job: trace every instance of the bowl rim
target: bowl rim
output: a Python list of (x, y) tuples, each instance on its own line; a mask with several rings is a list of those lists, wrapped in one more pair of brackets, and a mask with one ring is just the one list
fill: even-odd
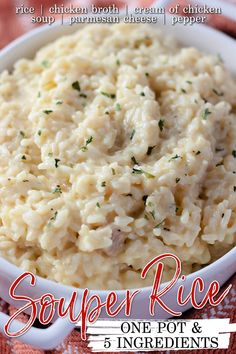
[[(71, 26), (66, 25), (61, 26), (61, 22), (57, 21), (49, 27), (48, 25), (37, 27), (15, 39), (2, 49), (0, 51), (0, 62), (13, 52), (20, 48), (24, 44), (31, 41), (31, 43), (47, 32), (51, 34), (52, 40), (48, 38), (44, 40), (44, 44), (35, 46), (38, 48), (32, 52), (34, 53), (43, 46), (60, 37), (69, 35), (78, 29), (84, 27), (86, 24), (75, 25), (73, 30)], [(236, 258), (236, 245), (225, 254), (211, 263), (207, 264), (198, 270), (186, 275), (186, 280), (191, 281), (197, 277), (202, 277), (207, 274), (209, 274), (215, 269), (226, 263), (232, 263)], [(75, 291), (80, 292), (86, 288), (79, 288), (61, 283), (35, 274), (37, 281), (36, 286), (44, 288), (55, 288), (59, 289), (64, 293)], [(233, 45), (236, 52), (236, 41), (227, 35), (213, 28), (200, 24), (193, 25), (202, 33), (214, 34), (222, 40), (227, 41), (228, 45)], [(2, 257), (0, 257), (0, 269), (6, 269), (16, 278), (25, 271), (21, 269), (21, 268)], [(105, 295), (114, 290), (119, 295), (124, 295), (127, 289), (109, 289), (103, 290), (89, 289), (90, 294), (96, 293), (98, 295)], [(152, 285), (149, 286), (136, 288), (127, 288), (132, 291), (139, 290), (143, 292), (150, 292)], [(166, 281), (160, 285), (160, 289), (165, 287), (170, 282)], [(0, 73), (4, 70), (10, 68), (3, 64), (3, 68), (0, 67)], [(22, 57), (19, 57), (10, 64), (11, 68), (14, 63)], [(178, 279), (175, 285), (177, 285), (183, 280)], [(30, 57), (32, 56), (27, 54), (23, 57)], [(157, 27), (157, 23), (152, 25)], [(57, 30), (57, 35), (53, 32)], [(177, 41), (181, 41), (177, 37)], [(235, 70), (236, 72), (236, 65)]]

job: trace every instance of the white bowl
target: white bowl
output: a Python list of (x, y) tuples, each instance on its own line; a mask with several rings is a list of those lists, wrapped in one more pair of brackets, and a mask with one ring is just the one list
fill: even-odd
[[(166, 25), (163, 30), (174, 35), (179, 41), (188, 46), (194, 46), (204, 51), (215, 55), (220, 53), (231, 72), (236, 73), (236, 42), (222, 33), (205, 26), (197, 25), (186, 27), (179, 25), (174, 27)], [(0, 52), (0, 71), (7, 69), (11, 69), (14, 63), (19, 59), (23, 57), (31, 57), (39, 48), (48, 43), (63, 35), (72, 33), (77, 29), (82, 27), (82, 25), (74, 26), (61, 26), (56, 24), (50, 27), (46, 26), (36, 29), (14, 41)], [(188, 275), (184, 283), (187, 292), (189, 292), (193, 280), (198, 276), (204, 280), (205, 284), (205, 289), (197, 298), (198, 302), (202, 300), (206, 290), (212, 280), (217, 280), (221, 285), (236, 272), (236, 246), (231, 251), (213, 263), (192, 274)], [(24, 342), (40, 348), (47, 349), (55, 348), (74, 328), (74, 324), (70, 323), (68, 319), (55, 318), (53, 324), (49, 327), (45, 329), (41, 329), (32, 327), (26, 334), (22, 335), (19, 339)], [(80, 300), (84, 289), (77, 289), (38, 277), (37, 278), (36, 286), (29, 286), (29, 279), (25, 279), (17, 288), (17, 294), (23, 294), (34, 298), (38, 298), (42, 295), (49, 292), (57, 298), (65, 297), (66, 299), (70, 298), (72, 291), (77, 290), (78, 295), (77, 308), (80, 309)], [(23, 271), (0, 257), (0, 281), (1, 297), (9, 303), (19, 308), (23, 306), (24, 302), (14, 301), (9, 295), (9, 288), (12, 283)], [(148, 305), (151, 288), (142, 288), (140, 293), (136, 296), (133, 306), (131, 319), (145, 319), (150, 318)], [(163, 301), (174, 310), (184, 312), (192, 306), (189, 303), (182, 307), (177, 303), (176, 296), (179, 285), (183, 283), (180, 279), (170, 291), (163, 296)], [(170, 315), (157, 304), (154, 319), (168, 319)], [(6, 314), (0, 312), (0, 331), (4, 333), (4, 326), (9, 318)], [(90, 295), (95, 294), (99, 294), (103, 302), (107, 295), (108, 291), (90, 291)], [(23, 326), (20, 322), (14, 321), (10, 330), (18, 330)], [(116, 291), (120, 302), (124, 297), (125, 291)], [(119, 318), (124, 318), (124, 312), (119, 314)], [(101, 317), (106, 318), (106, 314), (102, 312)]]

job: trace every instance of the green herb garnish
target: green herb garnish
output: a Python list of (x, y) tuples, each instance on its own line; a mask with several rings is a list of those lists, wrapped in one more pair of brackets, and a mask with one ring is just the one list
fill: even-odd
[(172, 157), (167, 161), (170, 162), (173, 160), (175, 160), (182, 157), (176, 154), (176, 155)]
[(24, 160), (26, 160), (26, 156), (24, 155), (22, 155), (21, 159)]
[(53, 112), (53, 110), (44, 110), (43, 113), (47, 114), (47, 115)]
[(139, 164), (134, 156), (132, 156), (131, 159), (134, 164), (135, 165), (139, 165)]
[(224, 95), (224, 93), (222, 92), (220, 92), (213, 88), (212, 90), (216, 95), (220, 97)]
[(164, 127), (164, 120), (160, 119), (158, 123), (159, 128), (161, 132), (163, 131)]
[(232, 153), (232, 155), (235, 159), (236, 157), (236, 150), (233, 150)]
[(207, 120), (209, 114), (210, 115), (212, 112), (208, 110), (210, 109), (206, 108), (201, 114), (201, 116), (203, 120)]
[(132, 140), (134, 136), (136, 131), (134, 130), (136, 129), (133, 129), (131, 135), (130, 136), (130, 140)]
[(180, 180), (180, 178), (177, 177), (176, 180), (176, 185)]
[(106, 182), (104, 180), (101, 184), (102, 187), (105, 187), (106, 186)]
[(59, 167), (58, 163), (59, 165), (60, 159), (56, 158), (54, 159), (55, 161), (55, 167), (58, 168)]
[(72, 88), (78, 91), (82, 91), (81, 90), (79, 81), (76, 81), (72, 83)]
[(51, 216), (50, 221), (55, 221), (58, 214), (58, 211), (56, 211), (52, 217)]
[(47, 60), (43, 60), (41, 63), (41, 65), (45, 67), (46, 69), (49, 65), (49, 61)]
[(114, 99), (116, 98), (116, 95), (114, 94), (110, 94), (106, 92), (102, 91), (101, 94), (109, 98)]
[(93, 136), (90, 136), (86, 141), (85, 145), (82, 147), (81, 148), (82, 151), (84, 152), (89, 149), (88, 148), (87, 146), (93, 141)]
[(60, 185), (57, 185), (55, 189), (53, 190), (53, 194), (60, 193), (61, 194), (62, 193)]
[(118, 102), (115, 107), (116, 111), (121, 111), (121, 106)]
[(143, 174), (148, 178), (155, 178), (155, 176), (148, 172), (147, 172), (140, 168), (139, 169), (135, 168), (133, 168), (132, 171), (133, 174)]
[(223, 160), (215, 165), (217, 166), (215, 167), (222, 166), (224, 164), (223, 161)]
[(152, 151), (156, 146), (149, 146), (146, 154), (149, 155), (151, 155)]
[(155, 220), (155, 210), (151, 210), (153, 211), (150, 211), (150, 213), (153, 219)]
[(165, 220), (164, 218), (160, 223), (155, 226), (154, 229), (157, 228), (159, 228), (164, 224)]

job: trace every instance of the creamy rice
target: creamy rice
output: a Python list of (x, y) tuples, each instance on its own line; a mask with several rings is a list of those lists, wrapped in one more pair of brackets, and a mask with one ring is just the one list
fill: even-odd
[[(143, 25), (120, 25), (111, 26), (103, 25), (89, 25), (70, 36), (64, 37), (41, 49), (32, 60), (23, 59), (17, 62), (12, 73), (3, 72), (0, 77), (0, 254), (23, 269), (32, 271), (41, 276), (69, 285), (99, 289), (140, 287), (150, 284), (153, 276), (151, 272), (145, 281), (140, 279), (140, 270), (150, 259), (164, 252), (173, 252), (183, 261), (183, 272), (187, 274), (216, 259), (236, 244), (236, 83), (219, 58), (206, 55), (193, 48), (180, 48), (172, 38), (165, 36), (154, 28)], [(167, 263), (163, 280), (172, 277), (174, 264)]]

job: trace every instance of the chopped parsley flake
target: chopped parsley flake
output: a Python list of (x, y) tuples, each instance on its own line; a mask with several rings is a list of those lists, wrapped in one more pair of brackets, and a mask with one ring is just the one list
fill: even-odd
[(151, 156), (152, 151), (156, 146), (149, 146), (146, 154), (149, 156), (150, 154)]
[(201, 114), (201, 116), (203, 120), (207, 120), (208, 116), (209, 115), (213, 112), (210, 112), (208, 108), (206, 108)]
[(187, 79), (186, 83), (191, 84), (192, 84), (192, 81), (188, 80)]
[(37, 134), (39, 135), (37, 136), (41, 136), (42, 132), (41, 130), (38, 130)]
[(76, 81), (72, 83), (72, 88), (78, 91), (82, 91), (81, 90), (79, 81)]
[(141, 91), (140, 96), (145, 96), (145, 94), (146, 93), (142, 92)]
[(224, 93), (222, 92), (220, 92), (213, 88), (212, 90), (214, 94), (215, 93), (217, 96), (221, 97), (219, 96), (224, 96)]
[(159, 228), (164, 224), (165, 220), (164, 218), (160, 223), (155, 226), (154, 229), (157, 228)]
[(56, 158), (54, 159), (55, 161), (55, 167), (58, 168), (59, 167), (58, 163), (59, 165), (60, 159)]
[(132, 171), (133, 174), (143, 174), (148, 178), (155, 178), (155, 176), (148, 172), (147, 172), (140, 168), (139, 169), (135, 168), (133, 168)]
[(109, 111), (105, 111), (105, 114), (108, 115), (111, 113)]
[(121, 111), (121, 106), (118, 102), (115, 107), (116, 111)]
[(155, 210), (152, 210), (150, 213), (154, 220), (155, 220)]
[(223, 164), (223, 159), (222, 161), (216, 164), (216, 167), (224, 165)]
[(147, 71), (145, 74), (146, 77), (149, 77), (149, 73)]
[(173, 160), (175, 160), (182, 157), (176, 154), (176, 155), (172, 157), (167, 161), (170, 162)]
[(105, 187), (106, 186), (106, 182), (104, 180), (101, 184), (102, 187)]
[(114, 168), (111, 168), (112, 172), (112, 175), (115, 175), (116, 173)]
[(131, 135), (130, 136), (130, 140), (132, 140), (134, 136), (136, 131), (134, 130), (136, 129), (133, 129)]
[(62, 100), (58, 100), (57, 102), (56, 100), (56, 105), (60, 105), (64, 103), (63, 102)]
[(186, 93), (186, 90), (182, 88), (181, 87), (181, 92), (184, 93)]
[(87, 98), (87, 95), (84, 93), (80, 93), (80, 95), (79, 96), (83, 98)]
[(159, 128), (161, 132), (163, 131), (164, 127), (164, 120), (160, 119), (158, 123)]
[(236, 186), (233, 187), (234, 192), (236, 192)]
[(24, 155), (22, 155), (21, 159), (24, 160), (26, 160), (26, 156)]
[(87, 147), (93, 140), (93, 136), (90, 136), (86, 141), (85, 145), (82, 147), (81, 148), (81, 149), (84, 153), (88, 148)]
[(60, 193), (61, 194), (62, 193), (60, 185), (57, 185), (55, 189), (53, 190), (53, 194)]
[(25, 138), (25, 133), (22, 131), (20, 131), (20, 135), (24, 138)]
[(43, 113), (47, 114), (47, 115), (53, 112), (53, 110), (44, 110)]
[(235, 159), (236, 157), (236, 150), (233, 150), (232, 153), (232, 155)]
[(135, 165), (139, 165), (139, 164), (134, 156), (132, 156), (131, 159), (134, 164)]
[(195, 155), (197, 155), (201, 154), (201, 151), (197, 150), (199, 151), (195, 152)]
[(112, 99), (115, 99), (116, 97), (116, 95), (114, 94), (110, 94), (106, 92), (102, 91), (101, 93), (102, 95)]
[(97, 201), (96, 206), (99, 208), (101, 208), (99, 201), (98, 203)]
[(180, 180), (180, 178), (177, 177), (176, 180), (176, 185)]
[(49, 61), (47, 60), (43, 60), (41, 63), (41, 65), (45, 67), (46, 69), (49, 65)]
[(117, 66), (120, 66), (121, 64), (119, 59), (117, 59), (116, 62)]
[(57, 210), (52, 217), (51, 216), (50, 221), (55, 221), (58, 214)]

